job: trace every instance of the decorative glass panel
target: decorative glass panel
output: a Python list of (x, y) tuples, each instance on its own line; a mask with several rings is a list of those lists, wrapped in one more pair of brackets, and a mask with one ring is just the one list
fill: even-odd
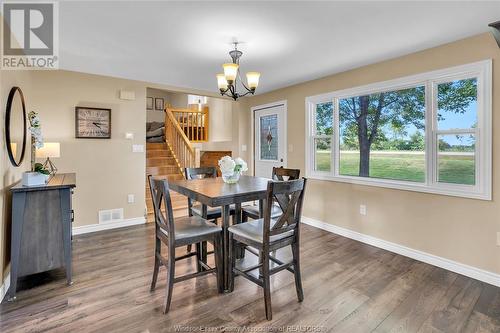
[(475, 146), (476, 140), (474, 134), (462, 134), (458, 135), (442, 135), (438, 136), (438, 180), (439, 182), (469, 185), (475, 185)]
[(438, 113), (437, 118), (439, 130), (464, 129), (475, 128), (477, 125), (477, 79), (471, 79), (457, 80), (445, 83), (438, 84)]
[(315, 148), (315, 171), (331, 171), (331, 138), (314, 138)]
[(260, 160), (271, 160), (275, 161), (278, 160), (278, 114), (273, 114), (260, 117)]
[(425, 182), (425, 86), (417, 87), (339, 99), (339, 128), (340, 132), (339, 141), (340, 146), (339, 175), (388, 179), (419, 182)]

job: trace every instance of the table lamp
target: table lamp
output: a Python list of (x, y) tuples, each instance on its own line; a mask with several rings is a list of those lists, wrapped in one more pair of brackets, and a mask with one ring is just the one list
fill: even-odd
[(60, 156), (60, 143), (56, 142), (46, 142), (42, 148), (37, 149), (36, 153), (36, 157), (39, 158), (46, 158), (46, 160), (44, 164), (44, 168), (48, 169), (52, 175), (56, 175), (57, 169), (50, 159), (51, 158), (59, 158)]

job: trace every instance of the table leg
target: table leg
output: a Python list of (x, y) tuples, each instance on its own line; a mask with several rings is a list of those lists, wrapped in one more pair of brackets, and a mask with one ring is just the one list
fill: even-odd
[[(239, 224), (242, 223), (242, 218), (241, 203), (237, 203), (236, 205), (235, 203), (235, 211), (234, 222), (235, 224)], [(237, 259), (241, 259), (245, 257), (244, 256), (245, 251), (244, 247), (238, 247), (235, 252), (235, 255)]]
[(263, 218), (264, 214), (264, 201), (265, 200), (261, 199), (259, 201), (259, 217), (262, 218)]
[(230, 209), (229, 205), (222, 206), (222, 214), (221, 214), (223, 234), (223, 258), (224, 280), (224, 290), (227, 291), (229, 284), (229, 277), (231, 273), (230, 271), (229, 254), (229, 232), (228, 232), (230, 217)]

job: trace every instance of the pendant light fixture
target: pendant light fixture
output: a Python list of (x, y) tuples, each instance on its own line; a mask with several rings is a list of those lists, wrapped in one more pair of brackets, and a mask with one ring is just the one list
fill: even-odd
[[(247, 84), (246, 84), (241, 80), (239, 66), (239, 60), (243, 53), (237, 49), (238, 42), (234, 42), (234, 50), (228, 52), (233, 62), (223, 64), (223, 69), (224, 73), (218, 74), (216, 76), (219, 90), (221, 94), (232, 98), (236, 101), (240, 97), (250, 94), (254, 94), (259, 83), (260, 73), (258, 72), (246, 72)], [(237, 92), (237, 85), (239, 81), (246, 91), (242, 94)]]

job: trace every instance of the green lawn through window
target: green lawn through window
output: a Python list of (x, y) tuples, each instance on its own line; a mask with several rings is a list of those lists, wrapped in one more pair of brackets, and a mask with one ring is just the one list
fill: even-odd
[[(372, 151), (370, 157), (370, 177), (377, 178), (401, 180), (419, 182), (425, 182), (425, 160), (423, 154), (416, 154), (412, 152), (395, 152), (390, 154), (382, 152)], [(440, 156), (439, 161), (439, 182), (471, 185), (475, 185), (475, 164), (473, 155), (451, 155)], [(340, 175), (353, 176), (359, 176), (359, 154), (352, 152), (342, 152), (340, 160)], [(316, 170), (321, 171), (330, 171), (330, 151), (317, 151), (316, 156)]]

